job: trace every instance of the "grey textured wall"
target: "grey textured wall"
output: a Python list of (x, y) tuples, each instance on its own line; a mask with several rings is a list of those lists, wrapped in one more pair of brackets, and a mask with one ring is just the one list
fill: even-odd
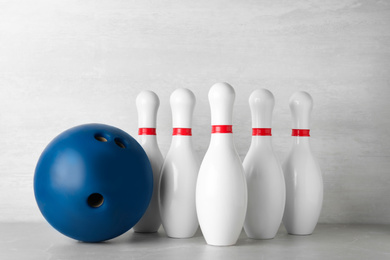
[(0, 221), (43, 221), (33, 198), (32, 181), (35, 165), (42, 150), (60, 132), (75, 125), (92, 122), (106, 123), (119, 127), (135, 136), (137, 132), (137, 116), (134, 102), (137, 94), (144, 89), (154, 90), (160, 97), (161, 105), (158, 117), (158, 138), (163, 154), (169, 149), (171, 135), (169, 95), (175, 88), (184, 87), (193, 90), (197, 98), (193, 130), (199, 155), (204, 156), (210, 137), (210, 116), (207, 94), (211, 85), (219, 81), (230, 82), (236, 90), (234, 121), (235, 143), (240, 156), (244, 158), (251, 140), (251, 127), (248, 97), (254, 89), (264, 87), (272, 90), (276, 99), (273, 130), (275, 149), (282, 162), (290, 149), (291, 120), (288, 105), (288, 98), (297, 90), (305, 90), (311, 93), (315, 102), (312, 117), (312, 147), (323, 171), (325, 191), (321, 222), (347, 222), (390, 223), (390, 139), (387, 133), (390, 126), (389, 106), (390, 88), (390, 1), (331, 0), (327, 1), (169, 1), (58, 0), (12, 1), (0, 0)]

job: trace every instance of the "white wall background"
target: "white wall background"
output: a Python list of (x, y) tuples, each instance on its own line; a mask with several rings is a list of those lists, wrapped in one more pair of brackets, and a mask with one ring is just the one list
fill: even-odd
[(39, 0), (0, 0), (0, 221), (43, 221), (34, 200), (32, 183), (35, 165), (43, 149), (57, 134), (75, 125), (96, 122), (114, 125), (136, 136), (137, 132), (137, 115), (134, 101), (140, 90), (151, 89), (160, 96), (161, 105), (158, 117), (158, 138), (163, 154), (169, 149), (171, 135), (169, 97), (174, 88), (185, 87), (193, 90), (197, 98), (193, 129), (196, 148), (200, 156), (204, 156), (210, 137), (210, 115), (207, 97), (210, 86), (219, 81), (230, 82), (236, 89), (234, 122), (235, 142), (240, 156), (244, 158), (251, 140), (250, 112), (247, 101), (252, 90), (263, 87), (270, 89), (276, 97), (273, 131), (275, 149), (282, 162), (290, 149), (291, 122), (287, 99), (296, 91), (305, 90), (311, 93), (315, 102), (312, 118), (312, 147), (322, 168), (325, 187), (324, 203), (320, 222), (341, 222), (390, 223), (390, 139), (388, 135), (390, 124), (389, 102), (390, 92), (390, 1), (378, 1), (333, 0), (327, 1), (187, 1)]

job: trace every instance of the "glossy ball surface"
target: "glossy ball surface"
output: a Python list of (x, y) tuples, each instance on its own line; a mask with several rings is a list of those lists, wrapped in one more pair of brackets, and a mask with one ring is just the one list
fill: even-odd
[(74, 239), (87, 242), (97, 242), (110, 239), (119, 236), (134, 226), (142, 216), (148, 207), (153, 191), (153, 174), (147, 155), (137, 141), (124, 131), (111, 126), (100, 124), (86, 124), (69, 129), (59, 135), (49, 143), (40, 157), (36, 167), (34, 178), (34, 187), (35, 197), (40, 210), (47, 221), (56, 229), (63, 234)]

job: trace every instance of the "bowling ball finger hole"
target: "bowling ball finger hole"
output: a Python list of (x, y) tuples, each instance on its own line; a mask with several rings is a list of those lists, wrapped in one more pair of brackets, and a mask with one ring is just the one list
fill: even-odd
[(120, 146), (118, 147), (125, 149), (123, 148), (127, 148), (126, 147), (123, 141), (119, 138), (115, 138), (114, 140), (117, 146)]
[(102, 205), (104, 201), (104, 197), (101, 194), (97, 193), (93, 193), (88, 197), (87, 202), (88, 205), (93, 208), (97, 208), (101, 206)]
[(103, 135), (99, 134), (97, 134), (93, 137), (95, 137), (95, 139), (101, 142), (107, 142), (107, 137), (106, 139)]

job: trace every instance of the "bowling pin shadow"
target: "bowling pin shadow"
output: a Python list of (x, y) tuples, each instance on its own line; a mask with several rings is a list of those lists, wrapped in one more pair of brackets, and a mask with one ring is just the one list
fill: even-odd
[(135, 232), (132, 230), (131, 230), (127, 233), (128, 237), (127, 239), (122, 241), (123, 242), (134, 244), (139, 243), (150, 243), (164, 239), (167, 237), (164, 232), (163, 229), (159, 229), (159, 231), (158, 232), (146, 233), (141, 233)]

